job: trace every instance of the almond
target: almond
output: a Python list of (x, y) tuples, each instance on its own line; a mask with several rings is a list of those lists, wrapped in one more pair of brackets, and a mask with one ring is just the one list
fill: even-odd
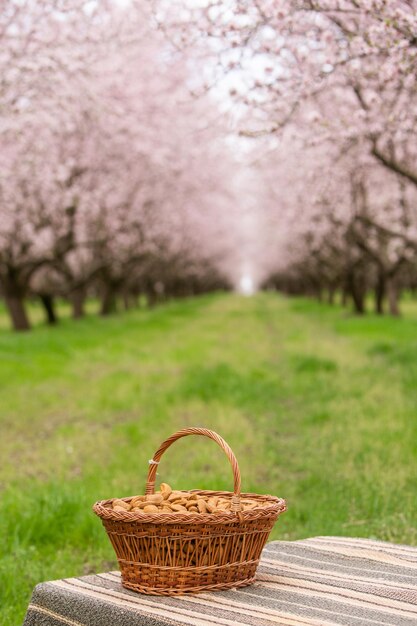
[(157, 505), (162, 503), (163, 499), (163, 496), (160, 494), (147, 494), (145, 498), (146, 502)]
[(159, 511), (158, 507), (156, 505), (152, 504), (147, 504), (143, 509), (144, 512), (147, 513), (158, 513)]
[(144, 501), (145, 500), (145, 496), (143, 495), (141, 496), (137, 496), (133, 497), (130, 501), (130, 505), (132, 508), (137, 507), (139, 503)]
[(168, 497), (167, 499), (169, 502), (173, 502), (177, 500), (182, 499), (183, 495), (182, 492), (177, 491), (173, 491)]
[(187, 511), (187, 510), (183, 505), (174, 503), (171, 508), (172, 508), (173, 511), (178, 512), (182, 512), (186, 513)]
[(161, 483), (160, 487), (160, 491), (162, 495), (164, 500), (167, 500), (168, 498), (171, 494), (173, 490), (172, 489), (170, 485), (166, 483)]
[(130, 510), (131, 507), (130, 504), (123, 500), (119, 499), (115, 499), (112, 504), (114, 509), (115, 506), (121, 507), (126, 510)]
[(213, 513), (216, 509), (216, 504), (212, 503), (214, 502), (209, 500), (210, 501), (206, 502), (206, 506), (207, 510), (209, 513)]

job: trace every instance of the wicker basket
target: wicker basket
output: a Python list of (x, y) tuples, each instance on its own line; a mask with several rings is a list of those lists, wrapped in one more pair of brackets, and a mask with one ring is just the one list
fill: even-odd
[[(210, 496), (230, 497), (232, 510), (219, 514), (183, 513), (162, 514), (156, 513), (139, 514), (129, 511), (113, 511), (111, 507), (113, 500), (99, 501), (92, 508), (101, 519), (116, 553), (121, 571), (123, 587), (146, 594), (168, 595), (234, 588), (251, 584), (254, 580), (262, 549), (278, 516), (287, 509), (285, 501), (269, 495), (241, 494), (241, 477), (237, 461), (229, 445), (215, 432), (201, 428), (187, 428), (176, 433), (164, 441), (151, 460), (146, 487), (146, 494), (154, 493), (156, 470), (162, 454), (173, 442), (187, 435), (203, 435), (216, 441), (227, 455), (232, 466), (234, 477), (234, 493), (226, 492), (191, 490), (195, 493)], [(247, 496), (260, 502), (261, 507), (241, 512), (240, 497)], [(132, 498), (123, 498), (128, 502)]]

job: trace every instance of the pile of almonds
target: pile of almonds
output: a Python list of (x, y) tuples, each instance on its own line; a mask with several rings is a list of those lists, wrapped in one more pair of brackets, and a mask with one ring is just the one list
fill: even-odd
[[(188, 513), (221, 514), (231, 510), (231, 499), (226, 497), (218, 496), (207, 496), (191, 492), (177, 491), (173, 490), (167, 483), (162, 483), (158, 492), (153, 494), (134, 496), (129, 502), (119, 499), (113, 500), (112, 507), (114, 511), (130, 511), (138, 513), (173, 513), (177, 512)], [(241, 498), (242, 510), (249, 510), (262, 506), (262, 503), (246, 498)]]

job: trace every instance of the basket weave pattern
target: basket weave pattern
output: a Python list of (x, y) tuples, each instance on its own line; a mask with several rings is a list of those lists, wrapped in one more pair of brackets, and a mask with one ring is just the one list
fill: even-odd
[[(122, 576), (122, 585), (129, 589), (146, 594), (167, 595), (233, 588), (251, 584), (254, 580), (262, 549), (279, 514), (286, 510), (285, 500), (268, 495), (240, 494), (240, 473), (235, 456), (225, 441), (211, 430), (197, 428), (189, 428), (177, 432), (164, 442), (155, 454), (149, 469), (146, 493), (154, 493), (157, 464), (164, 451), (177, 439), (192, 434), (206, 436), (216, 441), (230, 458), (234, 476), (234, 492), (192, 490), (191, 492), (207, 496), (219, 496), (231, 499), (231, 511), (217, 514), (185, 513), (154, 513), (140, 514), (130, 511), (115, 511), (111, 508), (113, 500), (98, 501), (94, 506), (95, 513), (101, 518), (117, 556)], [(243, 496), (259, 502), (260, 508), (242, 511), (240, 501)], [(132, 498), (123, 498), (127, 503)]]

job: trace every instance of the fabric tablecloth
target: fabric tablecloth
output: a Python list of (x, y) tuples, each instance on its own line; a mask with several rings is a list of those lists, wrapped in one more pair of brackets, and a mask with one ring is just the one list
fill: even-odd
[(209, 592), (190, 596), (168, 597), (140, 595), (122, 588), (118, 571), (43, 583), (36, 585), (23, 626), (176, 626), (180, 625), (215, 626), (265, 625), (278, 624), (293, 626), (325, 626), (329, 625), (374, 626), (385, 624), (396, 626), (417, 626), (417, 548), (371, 540), (336, 537), (318, 537), (294, 542), (275, 541), (268, 544), (264, 549), (255, 584), (246, 588), (221, 592)]

